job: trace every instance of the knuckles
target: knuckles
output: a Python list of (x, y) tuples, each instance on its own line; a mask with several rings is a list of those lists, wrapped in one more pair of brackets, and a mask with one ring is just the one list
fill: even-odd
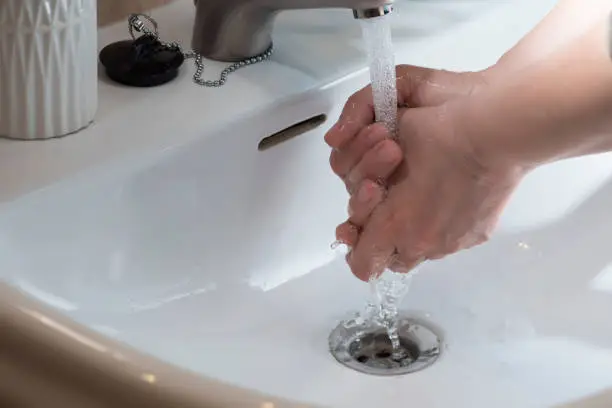
[(332, 151), (330, 155), (329, 162), (331, 168), (334, 173), (335, 174), (340, 177), (343, 177), (344, 175), (342, 172), (343, 167), (342, 164), (342, 159), (340, 153), (336, 151)]

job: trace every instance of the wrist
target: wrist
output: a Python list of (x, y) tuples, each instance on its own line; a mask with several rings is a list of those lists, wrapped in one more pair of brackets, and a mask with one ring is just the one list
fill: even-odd
[(510, 74), (494, 67), (488, 72), (490, 84), (485, 91), (467, 98), (456, 109), (462, 112), (458, 119), (473, 142), (478, 155), (490, 165), (519, 168), (527, 171), (542, 164), (566, 158), (612, 150), (612, 118), (608, 112), (612, 102), (612, 68), (607, 46), (607, 18), (589, 32), (549, 58), (514, 71)]
[(612, 0), (589, 0), (586, 8), (583, 0), (559, 0), (541, 21), (510, 49), (505, 52), (491, 70), (496, 75), (507, 75), (515, 71), (547, 59), (590, 30), (604, 15), (608, 15), (612, 6)]

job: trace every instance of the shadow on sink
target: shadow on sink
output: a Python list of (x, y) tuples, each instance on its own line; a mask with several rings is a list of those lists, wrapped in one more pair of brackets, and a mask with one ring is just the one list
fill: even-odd
[[(538, 333), (543, 335), (573, 337), (600, 347), (612, 348), (612, 330), (606, 310), (612, 310), (612, 253), (608, 245), (612, 240), (612, 230), (606, 221), (612, 204), (612, 182), (607, 182), (587, 200), (563, 219), (545, 228), (513, 236), (500, 236), (484, 247), (475, 249), (470, 256), (472, 262), (456, 266), (463, 270), (483, 269), (483, 263), (491, 266), (486, 272), (491, 276), (487, 279), (507, 293), (516, 307), (527, 311)], [(500, 259), (500, 253), (511, 255)]]
[(563, 404), (554, 408), (607, 408), (611, 406), (612, 402), (612, 388), (603, 392), (597, 394), (593, 396), (581, 399), (567, 404)]

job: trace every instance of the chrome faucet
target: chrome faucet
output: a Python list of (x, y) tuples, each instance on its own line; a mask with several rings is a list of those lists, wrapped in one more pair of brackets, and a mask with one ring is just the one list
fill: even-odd
[(192, 39), (192, 48), (205, 57), (214, 60), (229, 62), (235, 62), (254, 57), (266, 51), (272, 45), (272, 28), (275, 17), (279, 12), (285, 10), (325, 8), (343, 8), (352, 9), (354, 17), (358, 19), (370, 18), (388, 14), (392, 9), (393, 0), (199, 0), (194, 0), (196, 7), (196, 15)]

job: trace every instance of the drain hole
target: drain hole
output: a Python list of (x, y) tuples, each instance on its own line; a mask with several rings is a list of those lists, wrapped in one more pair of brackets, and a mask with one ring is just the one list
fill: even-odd
[(369, 361), (369, 357), (365, 356), (366, 355), (361, 355), (356, 358), (357, 361), (363, 364), (367, 363)]
[(399, 318), (398, 328), (399, 346), (395, 351), (386, 330), (379, 326), (366, 323), (362, 325), (345, 325), (344, 321), (333, 330), (329, 339), (330, 351), (337, 361), (349, 368), (368, 374), (386, 376), (407, 374), (422, 370), (435, 362), (441, 354), (441, 338), (427, 323), (408, 317)]
[(262, 139), (258, 145), (258, 150), (263, 151), (314, 129), (320, 126), (327, 120), (327, 116), (324, 114), (320, 114), (293, 125)]
[(362, 334), (362, 336), (352, 341), (348, 348), (349, 355), (361, 364), (392, 368), (399, 367), (410, 364), (418, 359), (421, 353), (419, 346), (415, 341), (406, 336), (400, 336), (400, 348), (394, 352), (392, 344), (385, 330), (381, 329), (375, 332)]

